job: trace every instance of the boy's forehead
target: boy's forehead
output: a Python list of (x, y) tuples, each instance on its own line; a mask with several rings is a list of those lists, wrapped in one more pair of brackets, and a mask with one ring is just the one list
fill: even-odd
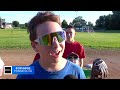
[(55, 32), (62, 31), (63, 31), (61, 27), (58, 23), (54, 22), (45, 22), (45, 23), (38, 25), (36, 33), (38, 34), (36, 35), (43, 35)]
[(67, 27), (66, 32), (73, 32), (76, 31), (72, 28), (68, 28)]

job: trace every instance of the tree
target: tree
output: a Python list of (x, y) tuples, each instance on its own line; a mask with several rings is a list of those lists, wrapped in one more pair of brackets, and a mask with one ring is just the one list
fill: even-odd
[(73, 27), (79, 28), (86, 25), (87, 22), (83, 19), (82, 20), (82, 16), (80, 16), (76, 17), (74, 20), (73, 18), (72, 24), (75, 26)]
[(99, 19), (96, 20), (96, 26), (94, 27), (98, 28), (101, 28), (109, 30), (120, 30), (120, 11), (113, 11), (112, 10), (113, 14), (105, 15), (107, 16), (103, 15), (105, 16), (100, 16)]
[(88, 26), (92, 26), (93, 28), (93, 23), (89, 21), (88, 24)]
[(110, 14), (106, 16), (105, 19), (105, 28), (108, 30), (112, 29), (113, 26), (112, 21), (112, 15)]
[(120, 30), (120, 11), (111, 11), (113, 12), (112, 19), (112, 25), (113, 23), (112, 27), (113, 25), (113, 29)]
[(28, 23), (25, 23), (25, 27), (28, 27)]
[(120, 16), (120, 11), (112, 11), (113, 13), (113, 15)]
[(99, 28), (105, 28), (105, 14), (104, 16), (100, 16), (99, 19), (96, 20), (96, 27)]
[(66, 28), (68, 24), (67, 24), (66, 20), (63, 20), (62, 23), (62, 28)]
[(19, 22), (18, 21), (14, 21), (11, 23), (15, 26), (13, 27), (18, 27), (19, 26)]

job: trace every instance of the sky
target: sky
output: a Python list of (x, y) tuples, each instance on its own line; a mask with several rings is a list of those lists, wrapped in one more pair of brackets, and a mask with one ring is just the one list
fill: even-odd
[[(89, 22), (89, 21), (93, 23), (93, 25), (95, 25), (95, 21), (99, 18), (99, 16), (105, 15), (112, 14), (112, 11), (75, 11), (77, 12), (73, 11), (53, 11), (55, 14), (60, 16), (62, 22), (64, 19), (66, 20), (68, 24), (73, 21), (74, 18), (78, 16), (82, 16), (82, 17), (85, 21)], [(36, 15), (38, 11), (0, 11), (0, 17), (3, 19), (5, 19), (5, 22), (10, 23), (12, 23), (12, 21), (19, 21), (20, 24), (25, 24), (25, 23), (30, 21), (30, 19)]]

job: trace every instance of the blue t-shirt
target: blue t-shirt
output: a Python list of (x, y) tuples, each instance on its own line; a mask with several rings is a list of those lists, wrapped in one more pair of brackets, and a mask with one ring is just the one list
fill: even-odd
[(33, 64), (29, 65), (31, 66), (34, 66), (35, 72), (34, 74), (26, 75), (21, 75), (19, 74), (16, 79), (64, 79), (65, 76), (71, 74), (75, 76), (79, 79), (86, 79), (86, 77), (82, 68), (74, 63), (70, 62), (72, 61), (67, 61), (66, 65), (65, 66), (62, 70), (54, 72), (50, 72), (45, 70), (45, 69), (41, 67), (37, 59)]

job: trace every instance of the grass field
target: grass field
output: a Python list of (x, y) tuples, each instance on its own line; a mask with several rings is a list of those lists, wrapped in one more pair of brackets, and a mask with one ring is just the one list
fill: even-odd
[(76, 37), (75, 36), (76, 41), (77, 41), (81, 42), (84, 46), (94, 48), (120, 48), (120, 40), (119, 36), (120, 38), (120, 33), (95, 33), (97, 32), (93, 33), (87, 33), (77, 32)]
[[(100, 58), (104, 59), (107, 64), (109, 68), (109, 73), (108, 79), (120, 79), (120, 59), (119, 61), (120, 55), (119, 57), (120, 49), (120, 33), (110, 32), (105, 32), (103, 33), (99, 32), (91, 33), (87, 33), (77, 32), (75, 39), (80, 42), (85, 46), (85, 49), (86, 57), (84, 61), (84, 65), (91, 63), (94, 59), (99, 58)], [(5, 64), (5, 66), (14, 66), (18, 65), (19, 66), (25, 65), (30, 65), (33, 61), (34, 57), (36, 53), (31, 47), (29, 39), (29, 35), (25, 29), (16, 29), (10, 30), (0, 29), (0, 57), (1, 57)], [(2, 78), (5, 79), (15, 79), (16, 77), (17, 76), (13, 74), (11, 75), (3, 75)], [(115, 48), (116, 49), (111, 49), (113, 48)], [(109, 47), (110, 49), (108, 49)], [(94, 48), (96, 49), (93, 49)]]
[(0, 48), (4, 49), (17, 48), (30, 48), (30, 44), (29, 37), (26, 30), (24, 29), (10, 29), (6, 30), (4, 29), (0, 29)]
[[(98, 49), (103, 48), (120, 48), (120, 33), (110, 33), (112, 32), (108, 33), (110, 32), (106, 33), (97, 33), (99, 32), (91, 33), (87, 33), (77, 32), (75, 39), (77, 41), (82, 43), (85, 47), (98, 48)], [(29, 35), (26, 30), (27, 29), (0, 29), (0, 49), (6, 49), (21, 48), (19, 49), (24, 48), (31, 48), (29, 39)]]

